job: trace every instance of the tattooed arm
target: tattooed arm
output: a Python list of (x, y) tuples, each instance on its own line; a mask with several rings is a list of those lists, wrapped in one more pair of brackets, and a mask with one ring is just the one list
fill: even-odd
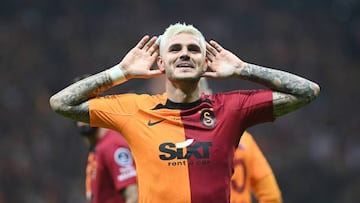
[(254, 82), (268, 87), (273, 90), (273, 113), (274, 117), (278, 117), (295, 110), (311, 102), (318, 96), (320, 89), (317, 84), (306, 79), (284, 71), (263, 67), (257, 65), (246, 63), (244, 62), (235, 55), (222, 47), (216, 41), (211, 41), (206, 45), (208, 64), (212, 71), (210, 72), (205, 72), (203, 76), (206, 77), (220, 78), (235, 77)]
[(128, 54), (124, 57), (120, 63), (112, 68), (101, 72), (81, 80), (67, 87), (54, 95), (50, 99), (50, 107), (56, 112), (64, 116), (75, 120), (89, 123), (90, 119), (89, 114), (89, 99), (95, 97), (100, 93), (125, 81), (132, 78), (148, 78), (163, 74), (160, 70), (150, 70), (157, 56), (158, 45), (155, 42), (157, 37), (144, 36), (133, 49), (130, 50)]
[(67, 87), (54, 95), (50, 99), (50, 106), (55, 112), (60, 114), (71, 119), (84, 122), (89, 123), (89, 111), (88, 100), (96, 96), (100, 93), (112, 87), (113, 84), (105, 70), (99, 73), (81, 80)]
[(320, 89), (318, 85), (306, 79), (293, 74), (282, 71), (269, 68), (262, 67), (254, 64), (244, 63), (243, 67), (238, 69), (237, 74), (238, 77), (244, 79), (258, 83), (266, 86), (274, 90), (273, 93), (273, 113), (275, 117), (278, 117), (295, 110), (309, 103), (314, 100), (318, 96)]

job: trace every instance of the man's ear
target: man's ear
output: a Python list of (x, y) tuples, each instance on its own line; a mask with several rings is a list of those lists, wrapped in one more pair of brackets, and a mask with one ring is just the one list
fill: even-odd
[(157, 65), (160, 71), (161, 70), (163, 72), (165, 72), (164, 62), (163, 61), (160, 55), (159, 57), (158, 55), (157, 60)]

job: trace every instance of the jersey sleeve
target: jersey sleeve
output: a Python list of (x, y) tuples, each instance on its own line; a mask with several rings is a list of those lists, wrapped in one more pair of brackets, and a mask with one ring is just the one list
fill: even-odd
[(122, 146), (117, 145), (113, 144), (115, 145), (110, 145), (104, 152), (102, 155), (105, 162), (106, 168), (111, 176), (111, 180), (112, 179), (116, 189), (120, 190), (124, 188), (128, 185), (134, 183), (136, 183), (136, 172), (135, 168), (134, 161), (129, 148)]
[(241, 100), (239, 100), (242, 114), (246, 117), (245, 124), (245, 125), (249, 127), (259, 123), (274, 121), (275, 119), (273, 115), (273, 105), (272, 90), (252, 90), (248, 91), (240, 91), (241, 93), (245, 95), (245, 97)]
[(254, 192), (255, 196), (259, 203), (281, 203), (283, 202), (281, 192), (274, 175), (273, 174), (269, 174), (257, 181), (252, 187), (252, 191)]
[(140, 109), (149, 109), (153, 108), (160, 102), (166, 102), (166, 97), (165, 95), (131, 94), (120, 94), (118, 95), (112, 95), (103, 97), (99, 97), (89, 100), (89, 104), (90, 126), (96, 126), (111, 129), (121, 132), (123, 127), (126, 125), (129, 120), (134, 119), (134, 115), (138, 113)]
[(235, 113), (234, 118), (243, 129), (246, 129), (256, 124), (274, 121), (275, 119), (273, 115), (273, 105), (272, 90), (267, 90), (238, 90), (224, 93), (220, 94), (215, 94), (214, 98), (218, 100), (217, 103), (221, 103), (224, 107), (225, 111)]
[(118, 125), (122, 126), (126, 121), (126, 116), (131, 115), (136, 111), (136, 105), (135, 98), (133, 94), (124, 94), (120, 95), (112, 95), (103, 97), (99, 97), (89, 100), (89, 104), (90, 126), (97, 126), (112, 129)]

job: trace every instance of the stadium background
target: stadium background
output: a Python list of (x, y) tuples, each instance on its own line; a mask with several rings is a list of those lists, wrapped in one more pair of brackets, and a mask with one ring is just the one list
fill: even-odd
[[(209, 0), (203, 1), (149, 0), (67, 0), (57, 1), (35, 0), (1, 0), (0, 5), (0, 128), (0, 203), (85, 203), (83, 184), (87, 148), (75, 129), (74, 122), (57, 115), (49, 109), (48, 100), (50, 96), (70, 83), (73, 78), (84, 73), (94, 73), (116, 64), (128, 50), (133, 47), (143, 34), (159, 35), (170, 23), (185, 22), (196, 25), (208, 39), (214, 39), (246, 61), (278, 68), (304, 76), (318, 82), (322, 89), (319, 98), (307, 107), (279, 119), (275, 123), (259, 125), (251, 129), (274, 169), (284, 196), (284, 202), (295, 203), (311, 202), (342, 203), (360, 202), (360, 121), (359, 110), (360, 98), (359, 89), (360, 63), (360, 2), (355, 0)], [(210, 82), (212, 87), (217, 91), (235, 88), (253, 88), (252, 83), (236, 80)], [(114, 91), (148, 91), (148, 81), (138, 79), (125, 84)]]

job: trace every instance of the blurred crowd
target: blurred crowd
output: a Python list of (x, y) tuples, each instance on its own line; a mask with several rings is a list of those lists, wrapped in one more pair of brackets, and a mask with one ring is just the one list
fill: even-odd
[[(170, 24), (178, 22), (193, 24), (201, 30), (207, 39), (214, 39), (246, 61), (299, 74), (317, 82), (322, 88), (319, 98), (312, 104), (275, 122), (250, 128), (273, 168), (283, 194), (284, 202), (299, 203), (308, 202), (345, 203), (360, 202), (360, 117), (359, 113), (360, 93), (358, 88), (360, 72), (360, 2), (353, 0), (289, 0), (285, 1), (255, 0), (196, 1), (160, 0), (151, 1), (141, 0), (65, 0), (61, 1), (29, 0), (2, 0), (0, 6), (0, 122), (0, 203), (85, 203), (84, 188), (84, 171), (87, 149), (75, 127), (75, 122), (56, 115), (50, 110), (48, 101), (50, 96), (70, 83), (77, 76), (87, 73), (95, 73), (117, 64), (127, 51), (133, 47), (144, 34), (159, 35)], [(115, 88), (113, 92), (153, 92), (160, 91), (156, 80), (135, 79)], [(238, 88), (261, 88), (247, 82), (232, 79), (210, 82), (212, 90), (223, 91)]]

